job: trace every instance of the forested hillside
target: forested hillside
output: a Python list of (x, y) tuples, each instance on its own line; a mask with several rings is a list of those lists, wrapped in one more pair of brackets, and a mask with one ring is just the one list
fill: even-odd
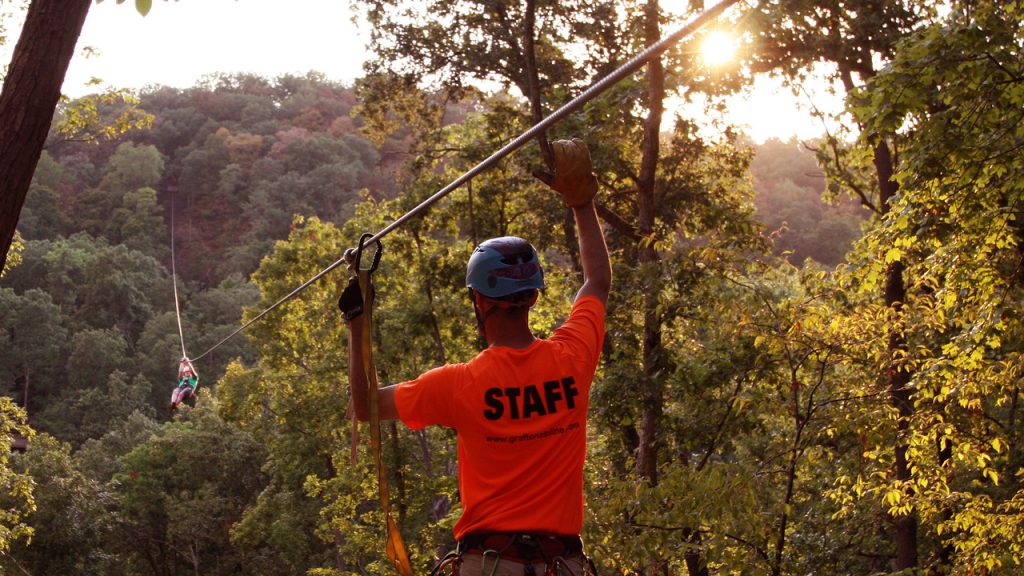
[(807, 258), (830, 267), (841, 263), (854, 242), (861, 236), (861, 226), (869, 213), (855, 200), (848, 196), (826, 195), (825, 172), (818, 166), (814, 150), (821, 144), (816, 142), (802, 143), (772, 139), (757, 147), (750, 167), (755, 194), (756, 218), (765, 225), (767, 233), (772, 237), (775, 254), (785, 254), (788, 260), (799, 267)]
[[(601, 186), (598, 203), (614, 271), (604, 348), (590, 399), (584, 540), (600, 574), (1016, 574), (1024, 560), (1024, 457), (1020, 416), (1024, 237), (1020, 222), (1024, 101), (1020, 1), (953, 3), (949, 12), (912, 1), (839, 9), (775, 0), (746, 7), (733, 24), (751, 43), (742, 69), (708, 72), (688, 49), (671, 52), (651, 72), (630, 77), (544, 135), (587, 141)], [(658, 36), (664, 21), (644, 2), (482, 6), (468, 0), (429, 3), (432, 10), (405, 14), (383, 0), (360, 7), (375, 26), (366, 76), (349, 86), (312, 74), (271, 79), (229, 73), (188, 89), (154, 87), (131, 97), (62, 104), (18, 222), (20, 241), (0, 283), (0, 429), (28, 447), (0, 456), (0, 572), (7, 574), (298, 575), (391, 574), (366, 424), (357, 435), (349, 417), (347, 332), (336, 303), (350, 272), (338, 268), (233, 337), (224, 338), (338, 259), (365, 233), (381, 230)], [(539, 249), (547, 285), (530, 318), (534, 333), (547, 337), (566, 318), (582, 279), (571, 216), (559, 198), (530, 175), (550, 157), (542, 144), (530, 144), (386, 236), (376, 282), (375, 355), (382, 382), (401, 382), (442, 363), (466, 361), (482, 348), (464, 283), (467, 258), (480, 240), (509, 233), (526, 237)], [(750, 142), (735, 130), (708, 131), (698, 118), (663, 119), (665, 94), (726, 95), (750, 79), (748, 71), (772, 71), (796, 79), (818, 61), (831, 62), (848, 98), (848, 130), (813, 142)], [(384, 422), (382, 431), (392, 508), (417, 573), (426, 573), (453, 546), (452, 527), (460, 513), (454, 431)], [(184, 347), (199, 372), (198, 396), (172, 413), (167, 407)], [(64, 129), (95, 102), (98, 124), (113, 125), (129, 111), (138, 122), (97, 139)], [(535, 45), (508, 31), (538, 20)], [(438, 21), (465, 34), (439, 36)]]
[[(28, 381), (18, 393), (44, 431), (57, 431), (43, 422), (69, 429), (58, 436), (77, 445), (109, 428), (114, 412), (120, 419), (138, 408), (151, 410), (166, 404), (167, 364), (180, 357), (171, 279), (171, 241), (173, 235), (188, 348), (197, 354), (237, 327), (243, 306), (254, 303), (258, 293), (248, 278), (276, 241), (286, 237), (295, 214), (315, 216), (340, 224), (351, 217), (362, 192), (381, 198), (395, 195), (394, 160), (381, 159), (402, 146), (393, 139), (379, 149), (360, 136), (350, 113), (355, 98), (352, 90), (317, 78), (281, 78), (274, 82), (243, 76), (222, 78), (214, 85), (185, 90), (161, 89), (142, 95), (138, 106), (152, 117), (152, 127), (103, 143), (54, 140), (41, 161), (18, 228), (25, 241), (22, 263), (3, 279), (11, 310), (25, 310), (21, 302), (30, 297), (38, 309), (7, 325), (18, 332), (18, 348), (39, 356), (6, 365), (9, 377)], [(242, 337), (211, 357), (205, 377), (215, 383), (228, 359), (248, 353)], [(33, 325), (39, 340), (27, 339), (18, 324)], [(113, 106), (103, 113), (112, 117), (120, 112)], [(53, 329), (39, 330), (40, 319)], [(108, 398), (118, 399), (112, 412)]]

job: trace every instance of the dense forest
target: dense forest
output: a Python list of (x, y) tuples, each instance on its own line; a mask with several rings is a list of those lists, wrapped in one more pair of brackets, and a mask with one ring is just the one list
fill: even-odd
[[(1016, 574), (1024, 560), (1023, 428), (1019, 417), (1024, 339), (1024, 229), (1020, 226), (1024, 135), (1024, 4), (1018, 1), (950, 2), (948, 11), (923, 1), (807, 3), (767, 0), (742, 6), (726, 19), (747, 45), (734, 69), (708, 71), (689, 49), (675, 50), (554, 127), (546, 138), (580, 137), (589, 144), (600, 184), (599, 207), (615, 271), (606, 341), (590, 401), (584, 540), (600, 574)], [(430, 2), (430, 10), (403, 12), (404, 2), (373, 0), (358, 7), (374, 25), (365, 76), (349, 86), (315, 74), (272, 78), (226, 73), (192, 87), (120, 91), (61, 102), (18, 221), (16, 241), (0, 279), (0, 425), (19, 449), (0, 456), (0, 570), (3, 574), (310, 574), (390, 574), (373, 462), (348, 417), (347, 336), (336, 302), (349, 273), (337, 269), (235, 335), (236, 330), (337, 260), (365, 234), (382, 229), (663, 33), (673, 24), (652, 2)], [(467, 257), (479, 240), (509, 233), (529, 238), (539, 250), (549, 280), (530, 320), (537, 335), (549, 335), (566, 317), (581, 276), (571, 219), (559, 199), (530, 175), (549, 158), (543, 142), (522, 149), (388, 235), (376, 275), (375, 354), (382, 381), (399, 383), (444, 362), (467, 361), (481, 348), (464, 282)], [(797, 84), (823, 62), (846, 92), (845, 128), (812, 141), (752, 142), (733, 127), (704, 126), (701, 118), (665, 117), (666, 95), (707, 94), (712, 105), (762, 72), (780, 74)], [(454, 431), (381, 424), (394, 513), (418, 574), (454, 547), (451, 528), (460, 513)], [(167, 407), (184, 347), (200, 374), (199, 394), (172, 414)]]

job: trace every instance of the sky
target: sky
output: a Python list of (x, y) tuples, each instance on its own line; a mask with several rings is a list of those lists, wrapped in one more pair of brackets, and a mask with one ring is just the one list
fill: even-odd
[(154, 1), (150, 12), (144, 18), (135, 10), (133, 0), (118, 5), (114, 0), (106, 0), (91, 7), (78, 43), (79, 52), (87, 46), (99, 51), (89, 58), (77, 53), (66, 75), (64, 91), (73, 97), (87, 92), (86, 83), (94, 76), (113, 86), (137, 88), (154, 84), (183, 88), (192, 87), (204, 74), (247, 72), (271, 78), (287, 73), (304, 74), (314, 69), (333, 80), (348, 81), (360, 75), (365, 42), (360, 30), (351, 22), (352, 16), (346, 0), (206, 0)]
[[(119, 4), (114, 0), (104, 0), (91, 7), (64, 84), (64, 94), (74, 97), (98, 90), (88, 82), (93, 78), (101, 78), (103, 86), (137, 89), (154, 84), (188, 89), (207, 74), (250, 72), (270, 79), (285, 74), (303, 75), (312, 70), (322, 73), (331, 80), (347, 83), (360, 76), (366, 41), (366, 31), (353, 23), (348, 0), (155, 0), (148, 15), (143, 17), (136, 11), (132, 0)], [(742, 126), (757, 143), (773, 136), (784, 140), (794, 136), (803, 139), (820, 136), (823, 126), (811, 119), (806, 107), (810, 103), (831, 110), (839, 107), (835, 100), (822, 94), (796, 98), (776, 80), (760, 79), (750, 93), (731, 100), (727, 120)], [(7, 63), (13, 39), (1, 54)], [(89, 57), (82, 52), (88, 47)]]

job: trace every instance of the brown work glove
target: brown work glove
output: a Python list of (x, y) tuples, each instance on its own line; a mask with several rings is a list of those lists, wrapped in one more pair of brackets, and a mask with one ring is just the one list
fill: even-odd
[(597, 177), (592, 170), (590, 154), (586, 145), (582, 140), (575, 138), (571, 140), (558, 140), (550, 143), (554, 158), (555, 166), (555, 173), (538, 170), (533, 172), (534, 176), (562, 195), (567, 205), (571, 207), (577, 207), (585, 205), (595, 197), (598, 189)]

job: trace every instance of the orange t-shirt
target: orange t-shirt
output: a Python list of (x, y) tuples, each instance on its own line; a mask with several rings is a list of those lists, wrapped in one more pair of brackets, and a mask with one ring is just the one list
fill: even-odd
[(567, 321), (547, 340), (537, 340), (524, 349), (489, 347), (467, 363), (447, 365), (428, 371), (415, 380), (398, 384), (393, 395), (401, 421), (415, 430), (434, 423), (457, 430), (459, 483), (463, 514), (453, 529), (457, 540), (472, 532), (499, 531), (532, 531), (559, 534), (580, 534), (583, 518), (583, 472), (586, 449), (586, 420), (591, 385), (605, 334), (605, 306), (597, 297), (585, 296), (577, 300)]

